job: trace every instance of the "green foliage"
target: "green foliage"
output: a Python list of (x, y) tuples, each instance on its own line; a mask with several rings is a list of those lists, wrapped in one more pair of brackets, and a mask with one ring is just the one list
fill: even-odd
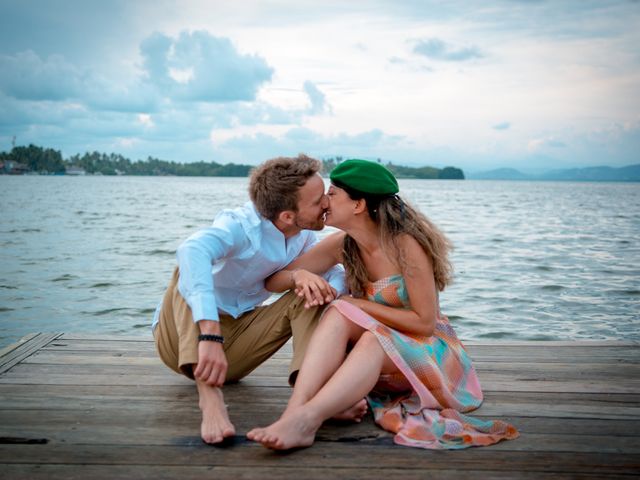
[[(433, 179), (465, 179), (464, 174), (461, 169), (454, 167), (446, 167), (442, 169), (427, 166), (423, 167), (413, 167), (401, 166), (388, 162), (385, 166), (398, 178)], [(323, 160), (323, 173), (328, 176), (332, 169), (343, 160), (342, 156)], [(382, 163), (379, 158), (377, 163)]]
[(13, 161), (27, 166), (29, 170), (40, 173), (63, 173), (65, 169), (61, 152), (51, 149), (46, 149), (31, 144), (27, 147), (14, 147), (10, 153), (2, 152), (2, 161)]
[(465, 179), (464, 173), (461, 169), (454, 167), (446, 167), (440, 171), (438, 178), (441, 179)]
[[(155, 176), (162, 175), (185, 176), (209, 176), (244, 177), (248, 176), (252, 166), (248, 165), (228, 163), (223, 165), (215, 162), (205, 162), (181, 163), (149, 157), (145, 160), (132, 161), (122, 155), (113, 153), (107, 154), (96, 152), (87, 152), (82, 155), (76, 154), (64, 160), (60, 152), (52, 149), (46, 149), (33, 145), (26, 147), (15, 147), (9, 152), (0, 152), (0, 162), (13, 161), (27, 166), (28, 170), (40, 173), (64, 173), (66, 168), (75, 167), (83, 169), (87, 174), (120, 175), (146, 175)], [(464, 179), (463, 171), (454, 167), (448, 167), (441, 169), (426, 166), (415, 168), (395, 165), (389, 162), (386, 166), (399, 178), (436, 179)], [(338, 156), (323, 160), (323, 174), (328, 175), (334, 167), (343, 161), (343, 157)], [(381, 159), (377, 159), (378, 163), (382, 163)]]

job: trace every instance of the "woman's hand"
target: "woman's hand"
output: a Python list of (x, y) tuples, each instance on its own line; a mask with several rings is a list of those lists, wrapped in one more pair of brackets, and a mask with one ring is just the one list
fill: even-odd
[(302, 269), (296, 269), (291, 272), (291, 279), (293, 283), (295, 293), (300, 297), (305, 297), (305, 308), (309, 308), (331, 302), (336, 298), (337, 294), (336, 290), (322, 277)]

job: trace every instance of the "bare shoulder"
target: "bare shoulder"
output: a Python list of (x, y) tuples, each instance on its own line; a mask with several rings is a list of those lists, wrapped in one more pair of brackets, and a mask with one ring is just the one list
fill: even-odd
[(412, 271), (417, 268), (419, 269), (427, 267), (431, 269), (431, 260), (419, 242), (412, 236), (408, 234), (401, 234), (398, 238), (398, 245), (406, 261), (406, 266), (407, 270)]
[(411, 235), (404, 233), (398, 236), (398, 246), (407, 254), (417, 253), (422, 252), (424, 253), (423, 249), (419, 242)]

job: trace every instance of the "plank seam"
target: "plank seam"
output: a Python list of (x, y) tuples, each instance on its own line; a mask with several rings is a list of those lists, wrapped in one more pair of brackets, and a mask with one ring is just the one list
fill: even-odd
[(49, 343), (59, 337), (62, 333), (51, 333), (47, 334), (39, 333), (20, 344), (2, 357), (0, 357), (0, 375), (5, 373), (21, 361), (30, 356)]

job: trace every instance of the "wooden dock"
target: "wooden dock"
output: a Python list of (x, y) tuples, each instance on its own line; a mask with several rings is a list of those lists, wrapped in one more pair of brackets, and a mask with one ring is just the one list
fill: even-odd
[(640, 476), (640, 344), (629, 342), (508, 342), (467, 344), (485, 390), (485, 402), (476, 416), (508, 420), (521, 430), (521, 438), (487, 447), (455, 451), (429, 451), (393, 445), (391, 435), (378, 428), (369, 416), (362, 424), (323, 426), (313, 447), (286, 453), (272, 452), (244, 438), (250, 427), (272, 423), (282, 410), (290, 392), (285, 379), (290, 352), (286, 348), (240, 383), (225, 387), (226, 400), (238, 434), (230, 445), (219, 447), (206, 446), (199, 439), (199, 415), (194, 384), (168, 370), (157, 357), (152, 339), (144, 337), (85, 336), (65, 334), (33, 334), (0, 352), (0, 479), (106, 478), (267, 479), (394, 478), (398, 479), (447, 478), (628, 478)]

